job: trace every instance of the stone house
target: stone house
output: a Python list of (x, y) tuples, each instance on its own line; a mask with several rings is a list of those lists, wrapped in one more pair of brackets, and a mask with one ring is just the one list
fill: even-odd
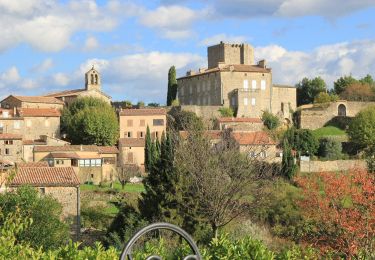
[(266, 110), (283, 118), (290, 122), (291, 116), (288, 111), (296, 109), (296, 88), (291, 86), (275, 85), (272, 81), (272, 70), (266, 66), (266, 62), (263, 59), (254, 65), (254, 52), (253, 47), (248, 44), (226, 44), (222, 42), (220, 44), (208, 47), (208, 69), (201, 69), (197, 72), (189, 71), (185, 76), (178, 78), (178, 98), (181, 105), (218, 106), (231, 107), (236, 113), (237, 117), (243, 117), (260, 118), (262, 113)]
[(20, 162), (22, 159), (22, 135), (17, 134), (1, 133), (0, 136), (0, 158), (4, 163), (13, 165), (17, 162)]
[(115, 146), (80, 145), (67, 145), (63, 146), (34, 146), (34, 162), (47, 161), (49, 166), (59, 168), (68, 166), (74, 169), (81, 183), (91, 182), (98, 185), (99, 183), (113, 180), (116, 178), (117, 168), (117, 159), (119, 151)]
[(93, 97), (98, 98), (108, 103), (112, 102), (111, 101), (111, 97), (104, 93), (101, 89), (101, 76), (99, 72), (93, 67), (89, 71), (85, 73), (85, 88), (83, 89), (68, 90), (59, 92), (57, 92), (46, 95), (46, 97), (52, 97), (58, 99), (62, 101), (66, 104), (70, 104), (71, 103), (78, 98), (83, 97)]
[(49, 195), (57, 200), (62, 206), (62, 219), (66, 220), (70, 224), (71, 230), (78, 240), (80, 229), (80, 183), (75, 172), (72, 167), (50, 167), (42, 165), (32, 165), (35, 167), (28, 167), (25, 165), (18, 168), (14, 178), (7, 185), (8, 188), (13, 189), (23, 185), (28, 185), (34, 187), (39, 191), (41, 195)]
[(143, 170), (144, 166), (144, 152), (146, 131), (148, 126), (150, 130), (151, 137), (152, 139), (161, 138), (162, 133), (166, 131), (166, 110), (162, 108), (149, 109), (148, 107), (143, 109), (124, 109), (119, 112), (120, 137), (119, 144), (120, 156), (119, 161), (121, 166), (128, 164), (139, 165)]
[(60, 110), (64, 107), (64, 102), (53, 97), (31, 96), (17, 96), (11, 95), (1, 101), (1, 107), (6, 109), (23, 108), (50, 108), (58, 110)]

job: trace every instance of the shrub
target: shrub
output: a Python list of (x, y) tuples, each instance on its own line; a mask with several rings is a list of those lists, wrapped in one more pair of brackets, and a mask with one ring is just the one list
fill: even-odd
[(321, 139), (320, 140), (320, 144), (318, 152), (319, 156), (329, 160), (334, 160), (341, 159), (342, 157), (342, 146), (341, 142), (336, 140), (332, 138), (323, 138)]
[(264, 124), (267, 128), (271, 130), (277, 128), (280, 124), (280, 119), (275, 115), (267, 111), (264, 111), (262, 115), (262, 120)]
[(234, 115), (234, 110), (233, 112), (232, 108), (228, 107), (222, 107), (218, 110), (220, 113), (221, 117), (233, 117)]

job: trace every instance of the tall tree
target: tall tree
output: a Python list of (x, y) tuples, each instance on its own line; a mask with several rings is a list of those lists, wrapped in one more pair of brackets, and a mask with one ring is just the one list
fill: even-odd
[(292, 154), (292, 149), (287, 139), (284, 139), (283, 144), (282, 166), (282, 175), (286, 178), (290, 180), (292, 179), (295, 174), (297, 170), (297, 166), (295, 165), (294, 158)]
[(84, 97), (76, 100), (64, 109), (61, 117), (62, 131), (66, 133), (69, 140), (74, 144), (86, 144), (109, 145), (114, 145), (118, 139), (118, 119), (114, 108), (109, 104), (99, 99), (90, 97)]
[(374, 81), (371, 75), (369, 74), (366, 75), (366, 76), (359, 80), (362, 84), (367, 84), (371, 86), (373, 86), (375, 82)]
[(171, 106), (174, 99), (175, 101), (177, 94), (177, 88), (178, 88), (176, 76), (176, 71), (175, 66), (171, 66), (168, 73), (168, 83), (167, 102), (167, 106)]
[(350, 75), (351, 76), (347, 76), (341, 77), (334, 82), (334, 89), (335, 93), (339, 95), (349, 86), (357, 82), (357, 80)]
[(148, 124), (146, 130), (145, 148), (145, 164), (144, 162), (145, 167), (145, 171), (148, 172), (149, 172), (151, 168), (152, 154), (152, 143), (150, 131)]
[(315, 78), (311, 80), (307, 78), (305, 78), (300, 82), (296, 85), (297, 89), (297, 105), (299, 106), (301, 105), (313, 103), (315, 97), (321, 92), (326, 92), (327, 88), (326, 84), (322, 78), (318, 77)]
[(366, 83), (364, 83), (356, 82), (346, 87), (344, 91), (340, 93), (340, 97), (343, 99), (351, 101), (374, 101), (375, 99), (375, 94), (374, 89), (370, 84)]

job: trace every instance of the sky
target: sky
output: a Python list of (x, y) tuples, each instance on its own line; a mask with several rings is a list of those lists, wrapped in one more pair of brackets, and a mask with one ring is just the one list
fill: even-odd
[(175, 65), (178, 76), (184, 76), (187, 70), (207, 67), (207, 47), (223, 41), (227, 43), (250, 43), (255, 49), (255, 60), (266, 59), (268, 66), (272, 68), (274, 83), (294, 85), (305, 77), (322, 77), (330, 88), (339, 76), (350, 75), (359, 78), (369, 74), (375, 77), (375, 0), (177, 0), (111, 1), (97, 0), (0, 0), (0, 99), (12, 94), (23, 95), (41, 95), (57, 91), (84, 88), (84, 73), (94, 65), (102, 74), (102, 90), (111, 96), (114, 101), (129, 100), (135, 103), (139, 101), (166, 103), (167, 75), (170, 66)]

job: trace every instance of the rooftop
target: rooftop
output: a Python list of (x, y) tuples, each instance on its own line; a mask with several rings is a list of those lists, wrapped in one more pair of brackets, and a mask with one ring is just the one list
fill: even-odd
[(60, 152), (58, 151), (65, 152), (70, 152), (68, 151), (74, 152), (83, 151), (103, 153), (119, 153), (118, 149), (114, 146), (106, 146), (86, 145), (66, 145), (62, 146), (38, 146), (34, 147), (34, 151), (37, 152)]
[[(61, 97), (72, 96), (76, 96), (81, 93), (83, 92), (87, 92), (89, 90), (83, 89), (76, 89), (72, 90), (68, 90), (57, 92), (51, 93), (44, 96), (47, 97), (54, 97), (56, 98)], [(108, 96), (106, 97), (111, 98), (110, 96), (109, 96), (103, 92), (98, 90), (93, 90), (102, 94), (103, 95)]]
[(218, 118), (218, 120), (220, 123), (235, 122), (240, 123), (244, 122), (249, 123), (263, 123), (263, 121), (259, 118), (250, 118), (242, 117), (238, 118), (234, 117), (221, 117), (223, 118)]
[(120, 138), (119, 140), (119, 144), (124, 147), (144, 147), (145, 145), (145, 138)]
[(72, 186), (74, 187), (79, 185), (80, 183), (72, 167), (22, 167), (17, 169), (18, 170), (14, 178), (11, 182), (9, 186), (14, 186), (29, 185), (38, 187), (43, 186)]
[(39, 103), (59, 104), (64, 104), (64, 102), (53, 97), (35, 96), (16, 96), (10, 95), (8, 98), (12, 96), (13, 97), (21, 101), (22, 102)]
[(48, 162), (46, 161), (40, 161), (38, 162), (29, 162), (21, 163), (17, 163), (17, 167), (45, 167), (49, 167)]
[(0, 140), (22, 140), (22, 135), (20, 134), (2, 133), (4, 134), (0, 134)]

